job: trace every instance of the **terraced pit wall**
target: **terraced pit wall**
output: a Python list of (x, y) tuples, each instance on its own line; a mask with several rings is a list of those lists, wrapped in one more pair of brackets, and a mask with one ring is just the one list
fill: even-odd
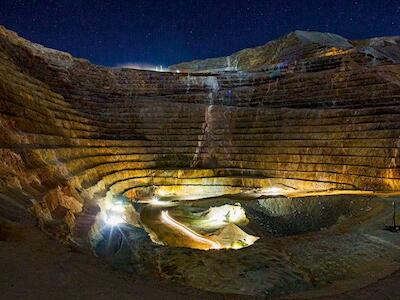
[(292, 65), (251, 72), (181, 73), (164, 73), (127, 69), (115, 69), (98, 66), (64, 53), (33, 44), (0, 26), (0, 188), (2, 199), (0, 214), (3, 219), (17, 221), (21, 210), (29, 209), (37, 216), (43, 229), (63, 239), (85, 238), (100, 209), (98, 203), (102, 198), (123, 195), (133, 200), (154, 195), (187, 198), (205, 197), (271, 188), (302, 192), (333, 190), (400, 191), (398, 151), (400, 143), (400, 66), (386, 62), (380, 63), (349, 54), (301, 60)]

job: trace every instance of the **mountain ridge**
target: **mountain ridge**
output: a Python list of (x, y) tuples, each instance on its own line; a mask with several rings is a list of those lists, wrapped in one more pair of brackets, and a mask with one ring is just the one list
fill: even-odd
[(351, 40), (336, 34), (311, 31), (305, 31), (297, 30), (269, 42), (263, 45), (251, 48), (246, 48), (227, 56), (218, 57), (179, 63), (169, 66), (170, 70), (197, 71), (232, 71), (236, 70), (253, 71), (264, 70), (267, 66), (281, 63), (290, 64), (302, 59), (313, 58), (324, 56), (328, 56), (343, 55), (347, 53), (351, 53), (362, 56), (369, 55), (377, 59), (382, 59), (394, 62), (400, 62), (400, 36), (387, 36), (358, 40)]

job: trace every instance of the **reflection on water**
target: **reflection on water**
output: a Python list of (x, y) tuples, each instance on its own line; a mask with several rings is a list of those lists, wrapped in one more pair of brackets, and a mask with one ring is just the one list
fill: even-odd
[[(260, 200), (243, 201), (221, 198), (181, 202), (177, 206), (164, 207), (145, 204), (137, 207), (144, 229), (122, 224), (112, 235), (106, 227), (96, 238), (95, 251), (119, 267), (132, 270), (144, 275), (156, 276), (194, 287), (217, 292), (265, 296), (277, 296), (304, 293), (303, 298), (309, 298), (310, 293), (326, 293), (339, 292), (349, 288), (360, 287), (392, 272), (400, 266), (400, 235), (383, 230), (385, 224), (391, 224), (392, 208), (390, 201), (377, 198), (356, 196), (325, 196), (299, 199), (273, 198)], [(220, 250), (201, 251), (196, 249), (212, 249), (210, 241), (231, 247), (248, 245), (255, 241), (256, 237), (260, 237), (252, 246), (243, 248), (238, 251), (224, 249)], [(188, 229), (190, 233), (172, 229), (163, 222), (162, 212), (172, 219)], [(192, 239), (191, 234), (206, 239)], [(154, 244), (153, 240), (167, 246)]]

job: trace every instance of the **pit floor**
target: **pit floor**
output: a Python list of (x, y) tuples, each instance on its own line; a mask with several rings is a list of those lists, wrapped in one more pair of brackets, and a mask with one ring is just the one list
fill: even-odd
[[(32, 227), (23, 229), (24, 233), (18, 241), (0, 241), (0, 299), (42, 300), (89, 299), (109, 300), (115, 299), (258, 299), (253, 297), (214, 294), (174, 284), (169, 282), (135, 278), (130, 274), (113, 269), (102, 261), (88, 254), (75, 252), (55, 241), (50, 239), (37, 229)], [(319, 300), (347, 299), (388, 300), (400, 299), (400, 271), (396, 271), (390, 275), (366, 287), (330, 297), (315, 298)]]
[[(207, 251), (163, 246), (151, 247), (141, 250), (137, 248), (138, 243), (135, 239), (129, 243), (140, 260), (135, 262), (135, 270), (139, 264), (146, 273), (150, 270), (158, 276), (193, 287), (215, 292), (258, 296), (270, 298), (285, 297), (302, 297), (309, 298), (336, 294), (371, 284), (400, 268), (400, 235), (383, 230), (384, 224), (390, 223), (392, 212), (391, 200), (374, 197), (342, 196), (309, 197), (301, 199), (266, 199), (261, 206), (259, 201), (241, 201), (251, 222), (242, 228), (247, 232), (260, 238), (254, 245), (238, 250), (213, 250)], [(149, 211), (146, 206), (142, 213), (143, 220), (159, 236), (168, 243), (172, 240), (173, 246), (182, 239), (174, 234), (169, 235), (157, 217), (157, 211), (165, 208), (150, 207)], [(168, 210), (177, 217), (185, 210), (207, 208), (237, 201), (226, 198), (216, 198), (207, 200), (190, 201)], [(126, 256), (119, 261), (125, 262), (130, 259)], [(136, 235), (127, 233), (127, 239)], [(139, 245), (146, 245), (143, 240)]]
[[(114, 269), (103, 260), (96, 258), (89, 253), (78, 252), (50, 239), (32, 225), (18, 228), (19, 232), (10, 240), (0, 241), (0, 299), (187, 299), (258, 299), (254, 296), (238, 295), (208, 292), (188, 286), (181, 285), (179, 281), (164, 280), (159, 277), (150, 276)], [(311, 293), (302, 294), (301, 291), (290, 295), (291, 299), (362, 299), (400, 299), (400, 291), (397, 286), (400, 279), (400, 273), (396, 266), (382, 266), (381, 262), (387, 261), (387, 249), (396, 256), (400, 251), (387, 241), (398, 242), (400, 235), (381, 231), (382, 222), (390, 220), (390, 213), (385, 213), (378, 218), (372, 218), (360, 227), (356, 223), (351, 231), (360, 233), (367, 238), (367, 245), (372, 246), (372, 256), (360, 258), (361, 265), (371, 263), (370, 273), (365, 273), (363, 278), (356, 283), (330, 282), (322, 289), (311, 289)], [(297, 262), (310, 262), (313, 256), (308, 256), (307, 252), (313, 252), (313, 248), (327, 247), (331, 250), (332, 245), (324, 245), (324, 239), (334, 240), (338, 229), (336, 225), (332, 236), (328, 229), (318, 233), (308, 233), (292, 236), (280, 236), (275, 238), (292, 248), (292, 252), (297, 253)], [(170, 257), (170, 253), (179, 253), (180, 249), (156, 246), (156, 253)], [(256, 243), (257, 247), (246, 248), (249, 254), (255, 254), (263, 247), (262, 243)], [(177, 254), (183, 258), (192, 255), (194, 250), (182, 249), (183, 255)], [(246, 256), (245, 252), (237, 252), (231, 251), (227, 254), (233, 257), (238, 254)], [(262, 237), (268, 244), (268, 239), (273, 240), (270, 236), (266, 235)], [(249, 228), (256, 231), (259, 227), (252, 228), (250, 223)], [(289, 242), (298, 239), (301, 243)], [(327, 253), (326, 249), (322, 249), (322, 253)], [(376, 257), (382, 250), (381, 257)], [(278, 295), (269, 298), (277, 299)], [(260, 299), (266, 299), (264, 294)], [(327, 270), (331, 269), (328, 263)], [(315, 265), (320, 266), (320, 262)]]
[(22, 228), (23, 232), (19, 239), (15, 241), (0, 241), (0, 299), (9, 300), (19, 299), (23, 300), (50, 299), (55, 300), (60, 299), (92, 299), (103, 300), (117, 299), (121, 300), (126, 299), (243, 299), (229, 295), (217, 295), (160, 280), (135, 277), (130, 274), (114, 269), (103, 261), (94, 257), (90, 254), (77, 252), (49, 238), (35, 227)]

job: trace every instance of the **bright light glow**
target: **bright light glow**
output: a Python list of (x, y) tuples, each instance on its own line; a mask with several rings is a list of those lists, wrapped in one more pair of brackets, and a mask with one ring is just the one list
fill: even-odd
[(207, 210), (201, 214), (200, 223), (201, 227), (210, 229), (215, 228), (220, 228), (229, 223), (240, 224), (246, 224), (248, 221), (244, 209), (239, 205), (241, 204), (231, 205), (226, 204), (218, 207), (212, 207)]
[(145, 63), (123, 63), (125, 64), (120, 64), (115, 67), (120, 68), (124, 68), (142, 70), (147, 70), (161, 72), (166, 72), (170, 70), (167, 68), (165, 68), (161, 65), (156, 65)]
[(187, 227), (181, 223), (180, 223), (171, 217), (170, 218), (169, 212), (165, 210), (161, 212), (161, 220), (172, 227), (186, 235), (192, 239), (198, 242), (208, 244), (210, 245), (210, 249), (220, 249), (221, 247), (219, 243), (213, 241), (206, 238)]
[(107, 218), (106, 216), (105, 221), (108, 225), (115, 226), (119, 224), (124, 223), (124, 219), (119, 215), (107, 215)]
[(125, 210), (124, 206), (120, 204), (116, 204), (118, 205), (113, 205), (110, 207), (110, 211), (118, 213), (123, 213)]
[(113, 226), (120, 224), (125, 222), (124, 218), (125, 208), (123, 203), (119, 202), (113, 202), (115, 203), (110, 203), (107, 206), (106, 212), (104, 220), (105, 220), (106, 224)]
[(158, 189), (157, 192), (158, 195), (161, 196), (167, 196), (168, 194), (168, 192), (162, 189)]
[(170, 201), (162, 201), (157, 197), (153, 197), (149, 203), (154, 206), (166, 207), (173, 206), (176, 204)]
[(267, 195), (280, 195), (282, 191), (282, 189), (278, 187), (268, 187), (270, 188), (263, 189), (263, 192)]
[(168, 67), (166, 70), (162, 65), (157, 66), (155, 67), (155, 71), (160, 72), (168, 71)]
[(218, 207), (211, 207), (207, 215), (208, 219), (220, 220), (224, 221), (228, 223), (235, 223), (246, 220), (245, 212), (243, 208), (239, 205), (225, 205)]

